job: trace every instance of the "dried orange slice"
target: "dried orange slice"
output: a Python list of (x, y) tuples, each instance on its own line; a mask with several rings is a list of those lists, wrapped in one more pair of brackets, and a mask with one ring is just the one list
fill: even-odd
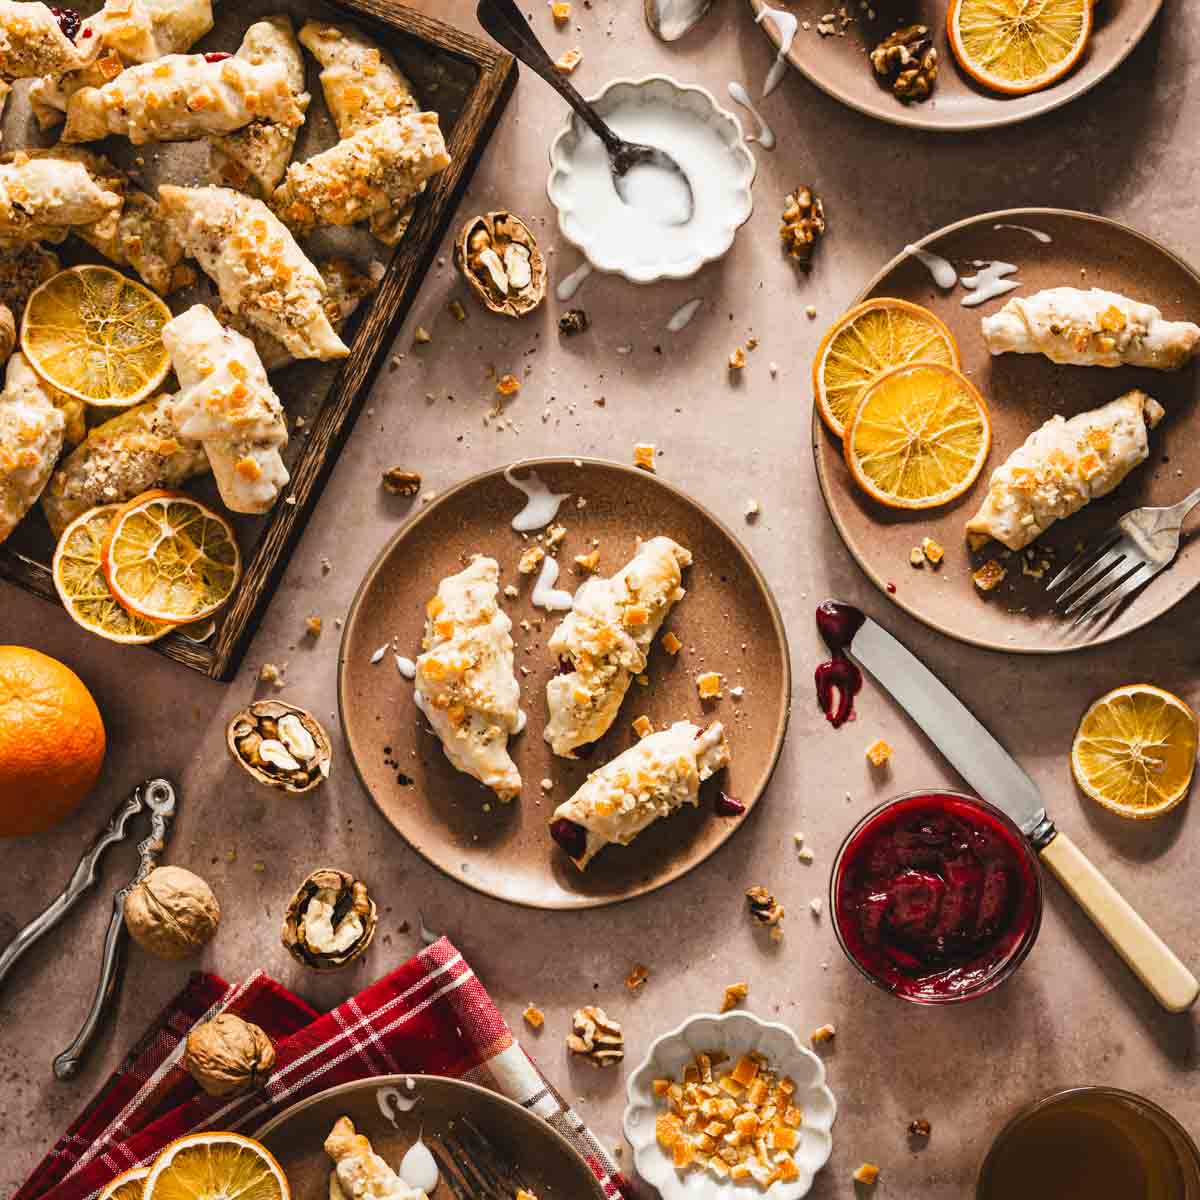
[(280, 1165), (261, 1143), (236, 1133), (214, 1132), (188, 1135), (167, 1146), (152, 1165), (143, 1186), (143, 1200), (290, 1200), (289, 1184)]
[(21, 328), (21, 347), (32, 367), (43, 380), (69, 396), (100, 407), (126, 407), (146, 398), (161, 384), (171, 365), (160, 333), (173, 314), (154, 292), (106, 266), (85, 265), (58, 272), (33, 292), (27, 304)]
[(1079, 787), (1093, 800), (1121, 816), (1137, 819), (1158, 817), (1181, 802), (1189, 790), (1197, 758), (1197, 717), (1190, 707), (1176, 695), (1149, 684), (1134, 684), (1115, 689), (1096, 701), (1083, 716), (1071, 749), (1072, 770)]
[(102, 566), (102, 548), (115, 516), (121, 505), (109, 504), (86, 511), (67, 526), (59, 540), (52, 562), (53, 579), (60, 598), (69, 615), (82, 627), (108, 640), (125, 644), (142, 644), (158, 640), (174, 626), (135, 616), (118, 603), (108, 586)]
[(951, 49), (961, 68), (975, 81), (991, 89), (1008, 94), (1025, 94), (1048, 87), (1068, 73), (1081, 58), (1092, 29), (1094, 0), (952, 0), (946, 21)]
[(887, 370), (916, 361), (932, 361), (958, 368), (960, 360), (957, 345), (947, 326), (929, 310), (904, 300), (884, 297), (867, 300), (844, 313), (824, 335), (813, 361), (813, 386), (815, 402), (826, 426), (840, 438), (862, 390)]
[(149, 1173), (149, 1168), (141, 1167), (131, 1169), (119, 1175), (108, 1184), (99, 1194), (97, 1200), (142, 1200), (143, 1192), (143, 1182)]
[(857, 484), (874, 499), (893, 508), (922, 509), (944, 504), (963, 494), (975, 481), (988, 455), (991, 436), (990, 420), (985, 403), (973, 385), (954, 368), (934, 363), (917, 363), (887, 371), (864, 391), (851, 418), (843, 440), (846, 462)]
[(215, 613), (228, 599), (241, 574), (240, 554), (232, 528), (223, 517), (187, 494), (165, 490), (151, 490), (122, 505), (115, 514), (102, 551), (103, 572), (114, 597), (131, 613), (151, 620), (178, 624), (200, 620)]

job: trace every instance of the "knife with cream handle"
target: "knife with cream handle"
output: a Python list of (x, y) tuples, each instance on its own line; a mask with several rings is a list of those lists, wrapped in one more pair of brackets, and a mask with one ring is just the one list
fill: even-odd
[(1192, 973), (1066, 835), (1055, 830), (1035, 783), (977, 719), (908, 649), (869, 617), (854, 636), (849, 651), (894, 698), (980, 796), (1005, 812), (1020, 828), (1046, 865), (1160, 1004), (1170, 1012), (1183, 1012), (1195, 1004), (1200, 986)]

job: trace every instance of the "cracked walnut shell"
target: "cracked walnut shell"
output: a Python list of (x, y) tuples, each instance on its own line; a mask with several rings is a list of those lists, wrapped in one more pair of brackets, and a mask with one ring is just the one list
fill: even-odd
[(785, 198), (785, 208), (781, 217), (780, 238), (786, 253), (806, 269), (810, 266), (816, 242), (825, 232), (826, 226), (823, 202), (808, 185), (801, 185)]
[(515, 318), (526, 315), (538, 307), (546, 295), (548, 275), (543, 256), (531, 231), (521, 219), (506, 211), (496, 211), (469, 219), (460, 230), (454, 249), (455, 263), (472, 290), (490, 311)]
[(597, 1067), (613, 1066), (624, 1058), (624, 1039), (621, 1025), (607, 1016), (603, 1009), (596, 1006), (585, 1006), (574, 1013), (572, 1020), (573, 1033), (566, 1038), (567, 1048)]
[(187, 1037), (183, 1065), (206, 1094), (216, 1097), (230, 1097), (251, 1091), (262, 1085), (275, 1064), (276, 1054), (270, 1038), (259, 1026), (228, 1013), (223, 1013), (193, 1029)]
[(330, 772), (332, 747), (325, 730), (312, 714), (293, 704), (274, 699), (256, 701), (233, 717), (227, 727), (227, 747), (233, 759), (257, 781), (267, 786), (298, 795), (312, 790), (325, 780)]
[(346, 871), (327, 868), (315, 871), (306, 878), (289, 903), (281, 933), (281, 941), (298, 962), (317, 971), (328, 972), (344, 968), (364, 953), (374, 938), (377, 921), (377, 910), (365, 884)]
[(903, 101), (924, 100), (931, 95), (938, 72), (938, 54), (926, 25), (912, 24), (896, 30), (876, 46), (870, 53), (870, 60), (877, 75), (888, 80), (894, 94)]
[(172, 866), (154, 868), (126, 897), (123, 908), (125, 924), (133, 941), (149, 953), (168, 961), (176, 961), (198, 953), (216, 933), (220, 919), (220, 907), (210, 887), (202, 878), (183, 868)]

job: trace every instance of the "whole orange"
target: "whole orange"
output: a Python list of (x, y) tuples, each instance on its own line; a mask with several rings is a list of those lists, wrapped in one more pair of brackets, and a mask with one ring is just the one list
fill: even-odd
[(43, 832), (69, 817), (96, 782), (104, 758), (106, 739), (102, 718), (93, 697), (78, 676), (61, 662), (30, 648), (0, 644), (0, 838)]

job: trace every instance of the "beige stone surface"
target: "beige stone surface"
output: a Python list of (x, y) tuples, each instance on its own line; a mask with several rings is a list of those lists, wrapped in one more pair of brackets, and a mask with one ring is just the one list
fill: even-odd
[[(810, 677), (820, 655), (812, 606), (830, 593), (861, 603), (909, 642), (1019, 757), (1043, 789), (1052, 814), (1194, 968), (1200, 965), (1195, 879), (1196, 800), (1146, 828), (1107, 818), (1074, 790), (1066, 754), (1082, 708), (1106, 688), (1145, 677), (1200, 702), (1195, 597), (1124, 645), (1055, 659), (1007, 658), (953, 644), (900, 615), (862, 577), (827, 520), (810, 463), (808, 363), (822, 327), (899, 246), (947, 222), (991, 207), (1049, 203), (1120, 217), (1193, 257), (1200, 220), (1194, 114), (1200, 101), (1200, 10), (1175, 0), (1118, 75), (1069, 108), (1021, 128), (956, 138), (911, 134), (853, 114), (793, 75), (764, 106), (781, 144), (759, 158), (755, 214), (728, 257), (693, 280), (638, 290), (617, 279), (593, 277), (578, 295), (593, 329), (560, 343), (553, 300), (522, 323), (493, 320), (473, 303), (446, 257), (432, 270), (396, 347), (398, 366), (383, 372), (236, 681), (209, 683), (148, 651), (116, 649), (90, 639), (53, 608), (8, 588), (0, 600), (0, 640), (34, 645), (72, 664), (97, 694), (112, 740), (102, 786), (76, 818), (52, 835), (0, 845), (0, 943), (50, 901), (114, 802), (139, 779), (160, 772), (179, 781), (183, 807), (168, 857), (210, 879), (225, 913), (220, 933), (198, 964), (234, 979), (260, 966), (318, 1005), (332, 1005), (415, 951), (417, 907), (460, 946), (523, 1038), (520, 1011), (532, 999), (549, 1015), (527, 1046), (607, 1142), (618, 1143), (626, 1068), (601, 1073), (569, 1062), (563, 1046), (571, 1009), (595, 1001), (626, 1024), (630, 1071), (654, 1035), (719, 1002), (724, 983), (747, 979), (752, 1010), (807, 1032), (828, 1021), (839, 1029), (828, 1067), (840, 1107), (833, 1158), (811, 1195), (852, 1196), (851, 1170), (865, 1158), (883, 1165), (877, 1195), (963, 1200), (994, 1133), (1017, 1107), (1059, 1086), (1105, 1082), (1141, 1091), (1200, 1129), (1196, 1016), (1162, 1014), (1063, 893), (1050, 881), (1040, 942), (1015, 978), (988, 998), (946, 1011), (923, 1011), (871, 989), (839, 954), (827, 916), (810, 916), (808, 899), (827, 894), (829, 864), (851, 821), (880, 799), (909, 788), (956, 783), (953, 773), (887, 698), (867, 682), (856, 723), (834, 732), (815, 708)], [(626, 460), (641, 439), (660, 445), (659, 470), (741, 530), (778, 594), (790, 631), (797, 687), (790, 736), (767, 800), (714, 860), (665, 891), (623, 906), (581, 914), (532, 913), (480, 897), (445, 879), (396, 838), (358, 786), (336, 732), (334, 777), (321, 792), (297, 800), (260, 791), (224, 757), (224, 722), (253, 695), (261, 662), (286, 663), (287, 694), (335, 728), (337, 632), (363, 571), (412, 505), (379, 489), (379, 471), (395, 464), (420, 470), (430, 490), (527, 454), (581, 452)], [(29, 955), (0, 997), (0, 1194), (15, 1187), (185, 977), (186, 968), (132, 954), (118, 1014), (80, 1080), (54, 1082), (49, 1061), (72, 1038), (90, 999), (111, 892), (131, 871), (131, 847), (112, 853), (101, 885), (61, 933)], [(665, 70), (723, 93), (727, 80), (761, 81), (773, 54), (740, 0), (722, 0), (710, 22), (682, 44), (662, 48), (644, 31), (637, 0), (578, 2), (569, 30), (556, 33), (542, 0), (533, 0), (534, 20), (552, 47), (583, 46), (580, 86), (593, 89), (614, 75)], [(527, 72), (466, 198), (462, 214), (507, 205), (534, 223), (559, 278), (579, 259), (555, 234), (544, 192), (545, 144), (564, 118), (561, 103)], [(366, 877), (380, 903), (380, 935), (367, 957), (342, 977), (306, 975), (279, 944), (278, 928), (289, 893), (309, 870), (328, 863)], [(831, 224), (811, 277), (798, 277), (779, 253), (775, 229), (783, 195), (802, 180), (817, 184)], [(789, 908), (784, 941), (773, 946), (747, 920), (741, 891), (764, 882)], [(482, 420), (493, 400), (487, 367), (524, 377), (503, 429)], [(663, 326), (678, 304), (698, 295), (706, 304), (689, 329), (674, 337)], [(726, 355), (751, 333), (761, 341), (738, 383), (728, 380)], [(896, 747), (889, 771), (873, 775), (862, 752), (878, 736)], [(422, 1), (473, 30), (470, 0)], [(917, 1116), (933, 1123), (928, 1148), (910, 1152), (904, 1129)], [(621, 983), (635, 960), (650, 965), (650, 982), (634, 997)], [(303, 639), (303, 618), (317, 612), (326, 624), (319, 641)], [(803, 829), (816, 861), (797, 862), (792, 832)], [(763, 505), (753, 527), (741, 520), (749, 496)], [(412, 349), (417, 323), (432, 330), (432, 343)], [(446, 311), (456, 298), (470, 313), (461, 326)], [(803, 52), (821, 53), (814, 31)]]

